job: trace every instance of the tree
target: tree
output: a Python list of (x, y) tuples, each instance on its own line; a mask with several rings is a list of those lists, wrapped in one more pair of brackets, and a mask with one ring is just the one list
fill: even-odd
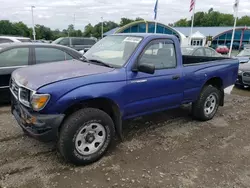
[(213, 8), (211, 8), (208, 10), (208, 14), (210, 14), (213, 10)]
[(173, 24), (175, 25), (173, 26), (178, 27), (187, 27), (188, 26), (188, 22), (187, 19), (181, 19)]
[(136, 20), (134, 20), (127, 18), (123, 18), (125, 17), (121, 18), (121, 20), (119, 26), (121, 27), (126, 25), (135, 21)]
[(85, 26), (84, 33), (82, 34), (86, 37), (91, 37), (93, 34), (94, 29), (92, 25), (89, 23), (89, 24)]
[(250, 26), (250, 16), (245, 16), (241, 17), (237, 22), (237, 25), (240, 26)]
[[(209, 12), (196, 12), (195, 15), (194, 22), (194, 26), (211, 26), (209, 27), (216, 26), (232, 26), (234, 22), (234, 16), (231, 14), (227, 14), (221, 13), (217, 11), (214, 11), (213, 8), (211, 8), (207, 11)], [(174, 23), (174, 26), (179, 26), (186, 27), (191, 25), (191, 20), (184, 19), (180, 19)], [(237, 24), (238, 25), (250, 25), (250, 17), (248, 16), (242, 16), (244, 17), (240, 18)]]
[(140, 21), (145, 19), (138, 17), (134, 20), (136, 21)]

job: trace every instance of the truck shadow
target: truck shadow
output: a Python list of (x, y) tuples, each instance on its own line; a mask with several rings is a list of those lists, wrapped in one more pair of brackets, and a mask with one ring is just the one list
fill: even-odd
[(159, 128), (163, 126), (167, 126), (166, 124), (170, 123), (176, 120), (177, 119), (181, 119), (185, 121), (192, 121), (191, 110), (191, 105), (187, 105), (182, 107), (175, 109), (159, 112), (149, 115), (142, 116), (134, 119), (124, 121), (123, 124), (123, 132), (124, 140), (126, 140), (130, 139), (136, 135), (139, 135), (144, 133), (147, 129), (153, 130)]

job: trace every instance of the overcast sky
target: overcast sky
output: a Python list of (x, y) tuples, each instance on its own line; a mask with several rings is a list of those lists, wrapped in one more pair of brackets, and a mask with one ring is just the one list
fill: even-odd
[[(75, 28), (83, 30), (85, 26), (89, 23), (95, 24), (100, 21), (102, 16), (106, 20), (119, 21), (121, 17), (125, 17), (132, 18), (141, 17), (147, 20), (153, 20), (153, 12), (155, 0), (0, 0), (0, 20), (6, 19), (13, 21), (22, 21), (31, 27), (31, 10), (30, 6), (33, 5), (37, 8), (34, 9), (34, 17), (35, 23), (47, 26), (53, 29), (63, 29), (73, 22), (75, 13)], [(166, 24), (174, 22), (181, 18), (190, 18), (191, 14), (189, 11), (190, 0), (159, 0), (158, 15), (158, 21)], [(196, 0), (196, 11), (206, 11), (211, 7), (225, 13), (233, 13), (233, 4), (235, 0)], [(239, 16), (246, 15), (250, 15), (250, 0), (240, 0), (239, 12)]]

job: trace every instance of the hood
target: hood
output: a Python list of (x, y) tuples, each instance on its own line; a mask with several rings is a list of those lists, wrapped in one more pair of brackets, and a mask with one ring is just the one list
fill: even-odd
[(250, 71), (250, 63), (243, 63), (245, 64), (240, 64), (239, 66), (239, 70), (246, 72), (244, 71)]
[(36, 90), (42, 86), (55, 82), (68, 79), (79, 77), (96, 74), (105, 73), (113, 70), (113, 68), (105, 67), (87, 63), (76, 60), (70, 60), (68, 61), (64, 61), (51, 63), (47, 63), (38, 65), (28, 66), (29, 67), (19, 69), (13, 72), (12, 77), (15, 81), (24, 86), (33, 90)]
[(236, 56), (235, 58), (239, 60), (240, 63), (244, 62), (244, 63), (248, 61), (250, 61), (250, 58), (246, 56)]

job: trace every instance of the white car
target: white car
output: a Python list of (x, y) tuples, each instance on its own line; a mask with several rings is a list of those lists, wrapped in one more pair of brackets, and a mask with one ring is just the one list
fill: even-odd
[(6, 36), (0, 36), (0, 45), (1, 43), (5, 43), (20, 42), (32, 42), (30, 38), (24, 37), (20, 37)]

